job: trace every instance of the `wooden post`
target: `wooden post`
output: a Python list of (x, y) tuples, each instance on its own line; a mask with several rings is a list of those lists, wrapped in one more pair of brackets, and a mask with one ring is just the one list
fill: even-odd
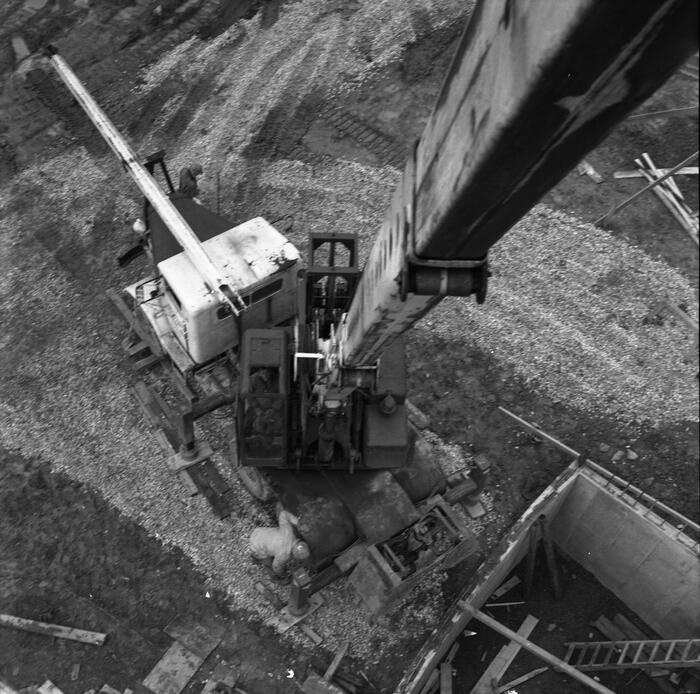
[(551, 578), (556, 601), (562, 598), (562, 589), (559, 570), (554, 547), (546, 517), (545, 515), (540, 515), (538, 522), (539, 527), (547, 564)]
[(477, 609), (465, 601), (460, 601), (459, 605), (465, 612), (484, 624), (517, 643), (549, 664), (554, 668), (570, 676), (600, 694), (615, 694), (612, 690), (586, 675), (569, 664), (528, 640)]

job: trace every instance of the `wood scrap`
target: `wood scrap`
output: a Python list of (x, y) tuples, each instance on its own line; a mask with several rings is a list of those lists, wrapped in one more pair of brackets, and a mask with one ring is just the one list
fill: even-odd
[(581, 175), (586, 175), (597, 184), (601, 184), (604, 180), (603, 176), (598, 172), (595, 169), (587, 160), (582, 160), (577, 167), (577, 172)]
[(70, 675), (70, 680), (73, 681), (77, 681), (79, 676), (81, 664), (79, 663), (75, 663), (72, 667)]
[[(512, 640), (500, 649), (496, 656), (488, 666), (472, 689), (471, 694), (490, 694), (492, 682), (497, 682), (501, 679), (521, 648), (521, 644)], [(527, 616), (516, 633), (521, 637), (526, 638), (533, 631), (539, 620), (531, 615)]]
[(58, 625), (35, 621), (7, 614), (0, 614), (0, 626), (6, 626), (30, 632), (58, 638), (73, 640), (88, 644), (102, 646), (108, 634)]
[(498, 687), (497, 693), (500, 694), (509, 690), (547, 671), (550, 667), (543, 667), (537, 668), (505, 684)]

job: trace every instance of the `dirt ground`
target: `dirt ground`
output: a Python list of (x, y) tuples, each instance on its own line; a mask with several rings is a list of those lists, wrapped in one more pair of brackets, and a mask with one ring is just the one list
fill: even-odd
[[(91, 487), (54, 470), (60, 455), (34, 454), (35, 428), (24, 433), (8, 432), (0, 441), (25, 442), (0, 448), (0, 611), (111, 633), (102, 649), (0, 628), (0, 676), (20, 688), (50, 679), (68, 694), (78, 694), (106, 683), (121, 690), (143, 679), (171, 641), (162, 630), (176, 615), (204, 616), (226, 623), (226, 634), (217, 654), (239, 669), (241, 686), (251, 694), (299, 691), (286, 677), (290, 668), (300, 682), (310, 667), (329, 663), (332, 653), (278, 638), (253, 611), (233, 609), (214, 577), (205, 575), (192, 559), (146, 530)], [(21, 33), (31, 51), (55, 41), (117, 125), (139, 144), (175, 151), (201, 103), (215, 103), (220, 94), (212, 76), (185, 86), (173, 78), (149, 86), (141, 71), (170, 49), (193, 39), (212, 42), (231, 26), (241, 28), (230, 40), (234, 47), (254, 27), (264, 34), (294, 2), (105, 1), (9, 0), (0, 9), (0, 67), (4, 80), (0, 101), (0, 177), (10, 187), (30, 165), (86, 146), (86, 157), (109, 162), (104, 146), (75, 112), (66, 94), (46, 86), (30, 92), (18, 85), (12, 39)], [(519, 432), (497, 410), (498, 404), (510, 408), (692, 519), (698, 521), (698, 419), (664, 424), (624, 423), (603, 413), (593, 416), (536, 389), (486, 349), (461, 349), (457, 342), (437, 336), (425, 320), (409, 334), (409, 397), (429, 416), (433, 431), (471, 456), (484, 453), (494, 464), (489, 491), (502, 516), (515, 520), (533, 497), (570, 461)], [(210, 177), (205, 184), (205, 201), (238, 220), (261, 214), (274, 221), (293, 214), (295, 234), (305, 232), (304, 211), (271, 196), (272, 183), (260, 178), (259, 161), (303, 163), (312, 167), (329, 157), (376, 168), (379, 183), (385, 184), (401, 161), (428, 114), (466, 14), (466, 8), (436, 29), (428, 13), (412, 14), (413, 34), (394, 58), (383, 62), (356, 85), (351, 79), (334, 93), (312, 88), (296, 74), (268, 110), (233, 171), (225, 170), (225, 144), (203, 125), (197, 136), (203, 141), (212, 134), (210, 163), (223, 169), (221, 192)], [(29, 266), (32, 252), (45, 251), (68, 277), (86, 315), (73, 314), (99, 329), (84, 336), (83, 348), (90, 351), (108, 339), (117, 345), (120, 330), (100, 299), (89, 300), (97, 283), (119, 288), (129, 280), (113, 268), (114, 257), (130, 244), (125, 224), (130, 210), (110, 192), (95, 216), (90, 208), (80, 240), (32, 215), (33, 197), (43, 196), (39, 182), (33, 189), (23, 183), (5, 212), (26, 214), (26, 242), (19, 248), (1, 247)], [(639, 179), (613, 181), (613, 171), (633, 168), (633, 158), (648, 151), (658, 166), (672, 166), (698, 148), (695, 118), (621, 124), (587, 159), (606, 179), (599, 185), (573, 171), (542, 202), (591, 222), (639, 188)], [(611, 233), (678, 269), (697, 291), (698, 249), (655, 197), (646, 196), (614, 217), (608, 224)], [(387, 692), (426, 632), (416, 629), (382, 663), (352, 657), (351, 666), (366, 673), (375, 685), (365, 690)], [(6, 343), (48, 359), (39, 346), (51, 343), (52, 329), (18, 312), (7, 327)], [(697, 83), (678, 74), (641, 110), (654, 110), (697, 104)], [(584, 579), (574, 584), (568, 618), (550, 621), (574, 623), (591, 597)], [(56, 384), (46, 391), (39, 368), (36, 374), (22, 374), (22, 387), (40, 402), (55, 397)], [(364, 8), (362, 2), (332, 2), (327, 9), (348, 23)], [(7, 403), (18, 398), (12, 360), (6, 361), (1, 387)], [(371, 65), (376, 52), (372, 37), (358, 34), (353, 50)], [(698, 209), (697, 178), (676, 177), (692, 209)], [(115, 164), (106, 177), (118, 191), (129, 187)], [(176, 99), (175, 115), (163, 121), (154, 116), (168, 99)], [(285, 56), (275, 56), (259, 79), (272, 81)], [(638, 457), (612, 462), (613, 454), (630, 446)], [(114, 366), (106, 379), (117, 384), (126, 375)], [(459, 584), (455, 576), (444, 587), (447, 601)], [(243, 124), (230, 124), (230, 139), (235, 141)], [(86, 451), (100, 465), (100, 447)], [(547, 694), (565, 689), (522, 689)], [(201, 690), (198, 677), (185, 692)], [(71, 681), (70, 672), (79, 663), (79, 678)], [(181, 157), (196, 153), (196, 142)], [(524, 616), (513, 610), (513, 625)], [(697, 393), (697, 379), (686, 384)], [(205, 678), (214, 660), (199, 673)], [(306, 57), (320, 62), (320, 52)]]

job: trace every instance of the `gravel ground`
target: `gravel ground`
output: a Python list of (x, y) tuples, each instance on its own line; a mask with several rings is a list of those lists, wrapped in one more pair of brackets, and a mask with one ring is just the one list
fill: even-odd
[[(267, 614), (250, 585), (257, 572), (247, 561), (245, 537), (266, 516), (250, 502), (236, 480), (231, 480), (236, 513), (229, 523), (216, 522), (201, 497), (190, 498), (166, 469), (162, 452), (143, 423), (118, 365), (121, 325), (110, 317), (106, 300), (89, 289), (124, 286), (129, 279), (113, 270), (113, 258), (125, 243), (116, 234), (96, 236), (98, 219), (122, 220), (137, 213), (136, 194), (112, 158), (97, 159), (79, 148), (21, 172), (11, 185), (0, 188), (0, 322), (7, 327), (0, 343), (3, 350), (0, 442), (7, 447), (50, 460), (57, 469), (101, 491), (108, 500), (168, 545), (178, 545), (230, 598), (232, 605)], [(686, 386), (698, 366), (687, 359), (691, 344), (685, 329), (669, 320), (662, 327), (643, 320), (666, 295), (689, 305), (697, 321), (696, 299), (688, 282), (669, 266), (569, 215), (538, 207), (492, 252), (495, 275), (488, 304), (477, 309), (471, 302), (449, 300), (424, 320), (433, 331), (488, 350), (528, 380), (531, 385), (584, 412), (604, 412), (627, 423), (697, 421), (697, 391)], [(454, 21), (465, 8), (459, 2), (356, 3), (358, 10), (349, 16), (325, 13), (328, 4), (317, 0), (285, 5), (275, 26), (264, 30), (257, 18), (237, 25), (208, 43), (191, 38), (144, 72), (134, 100), (151, 93), (176, 75), (193, 86), (205, 74), (213, 82), (212, 97), (192, 109), (186, 130), (170, 150), (175, 167), (199, 159), (210, 177), (203, 179), (204, 199), (212, 203), (216, 191), (211, 171), (258, 188), (260, 211), (271, 219), (294, 214), (293, 240), (301, 246), (309, 230), (358, 230), (365, 252), (380, 222), (398, 171), (321, 158), (314, 165), (284, 160), (251, 162), (243, 152), (271, 108), (290, 94), (318, 91), (327, 96), (357, 84), (398, 54), (419, 28)], [(431, 590), (425, 602), (372, 625), (341, 582), (326, 590), (329, 606), (309, 621), (326, 635), (328, 647), (337, 646), (352, 629), (354, 656), (380, 659), (396, 635), (418, 634), (434, 625), (444, 608), (439, 591)], [(171, 94), (138, 147), (142, 153), (159, 147), (174, 113), (186, 100)], [(494, 509), (488, 518), (489, 537), (498, 535), (506, 522)], [(220, 453), (215, 459), (224, 476), (229, 474)], [(461, 449), (452, 449), (452, 460), (462, 460)]]

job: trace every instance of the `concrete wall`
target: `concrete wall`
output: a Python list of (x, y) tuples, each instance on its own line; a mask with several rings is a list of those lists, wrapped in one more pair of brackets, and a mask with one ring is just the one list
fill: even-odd
[(645, 507), (634, 507), (615, 497), (595, 480), (595, 475), (579, 474), (556, 516), (550, 515), (553, 540), (562, 550), (589, 571), (663, 638), (696, 638), (700, 636), (700, 562), (696, 549), (677, 541), (678, 531), (670, 524), (660, 527), (660, 519), (653, 514), (644, 517)]

